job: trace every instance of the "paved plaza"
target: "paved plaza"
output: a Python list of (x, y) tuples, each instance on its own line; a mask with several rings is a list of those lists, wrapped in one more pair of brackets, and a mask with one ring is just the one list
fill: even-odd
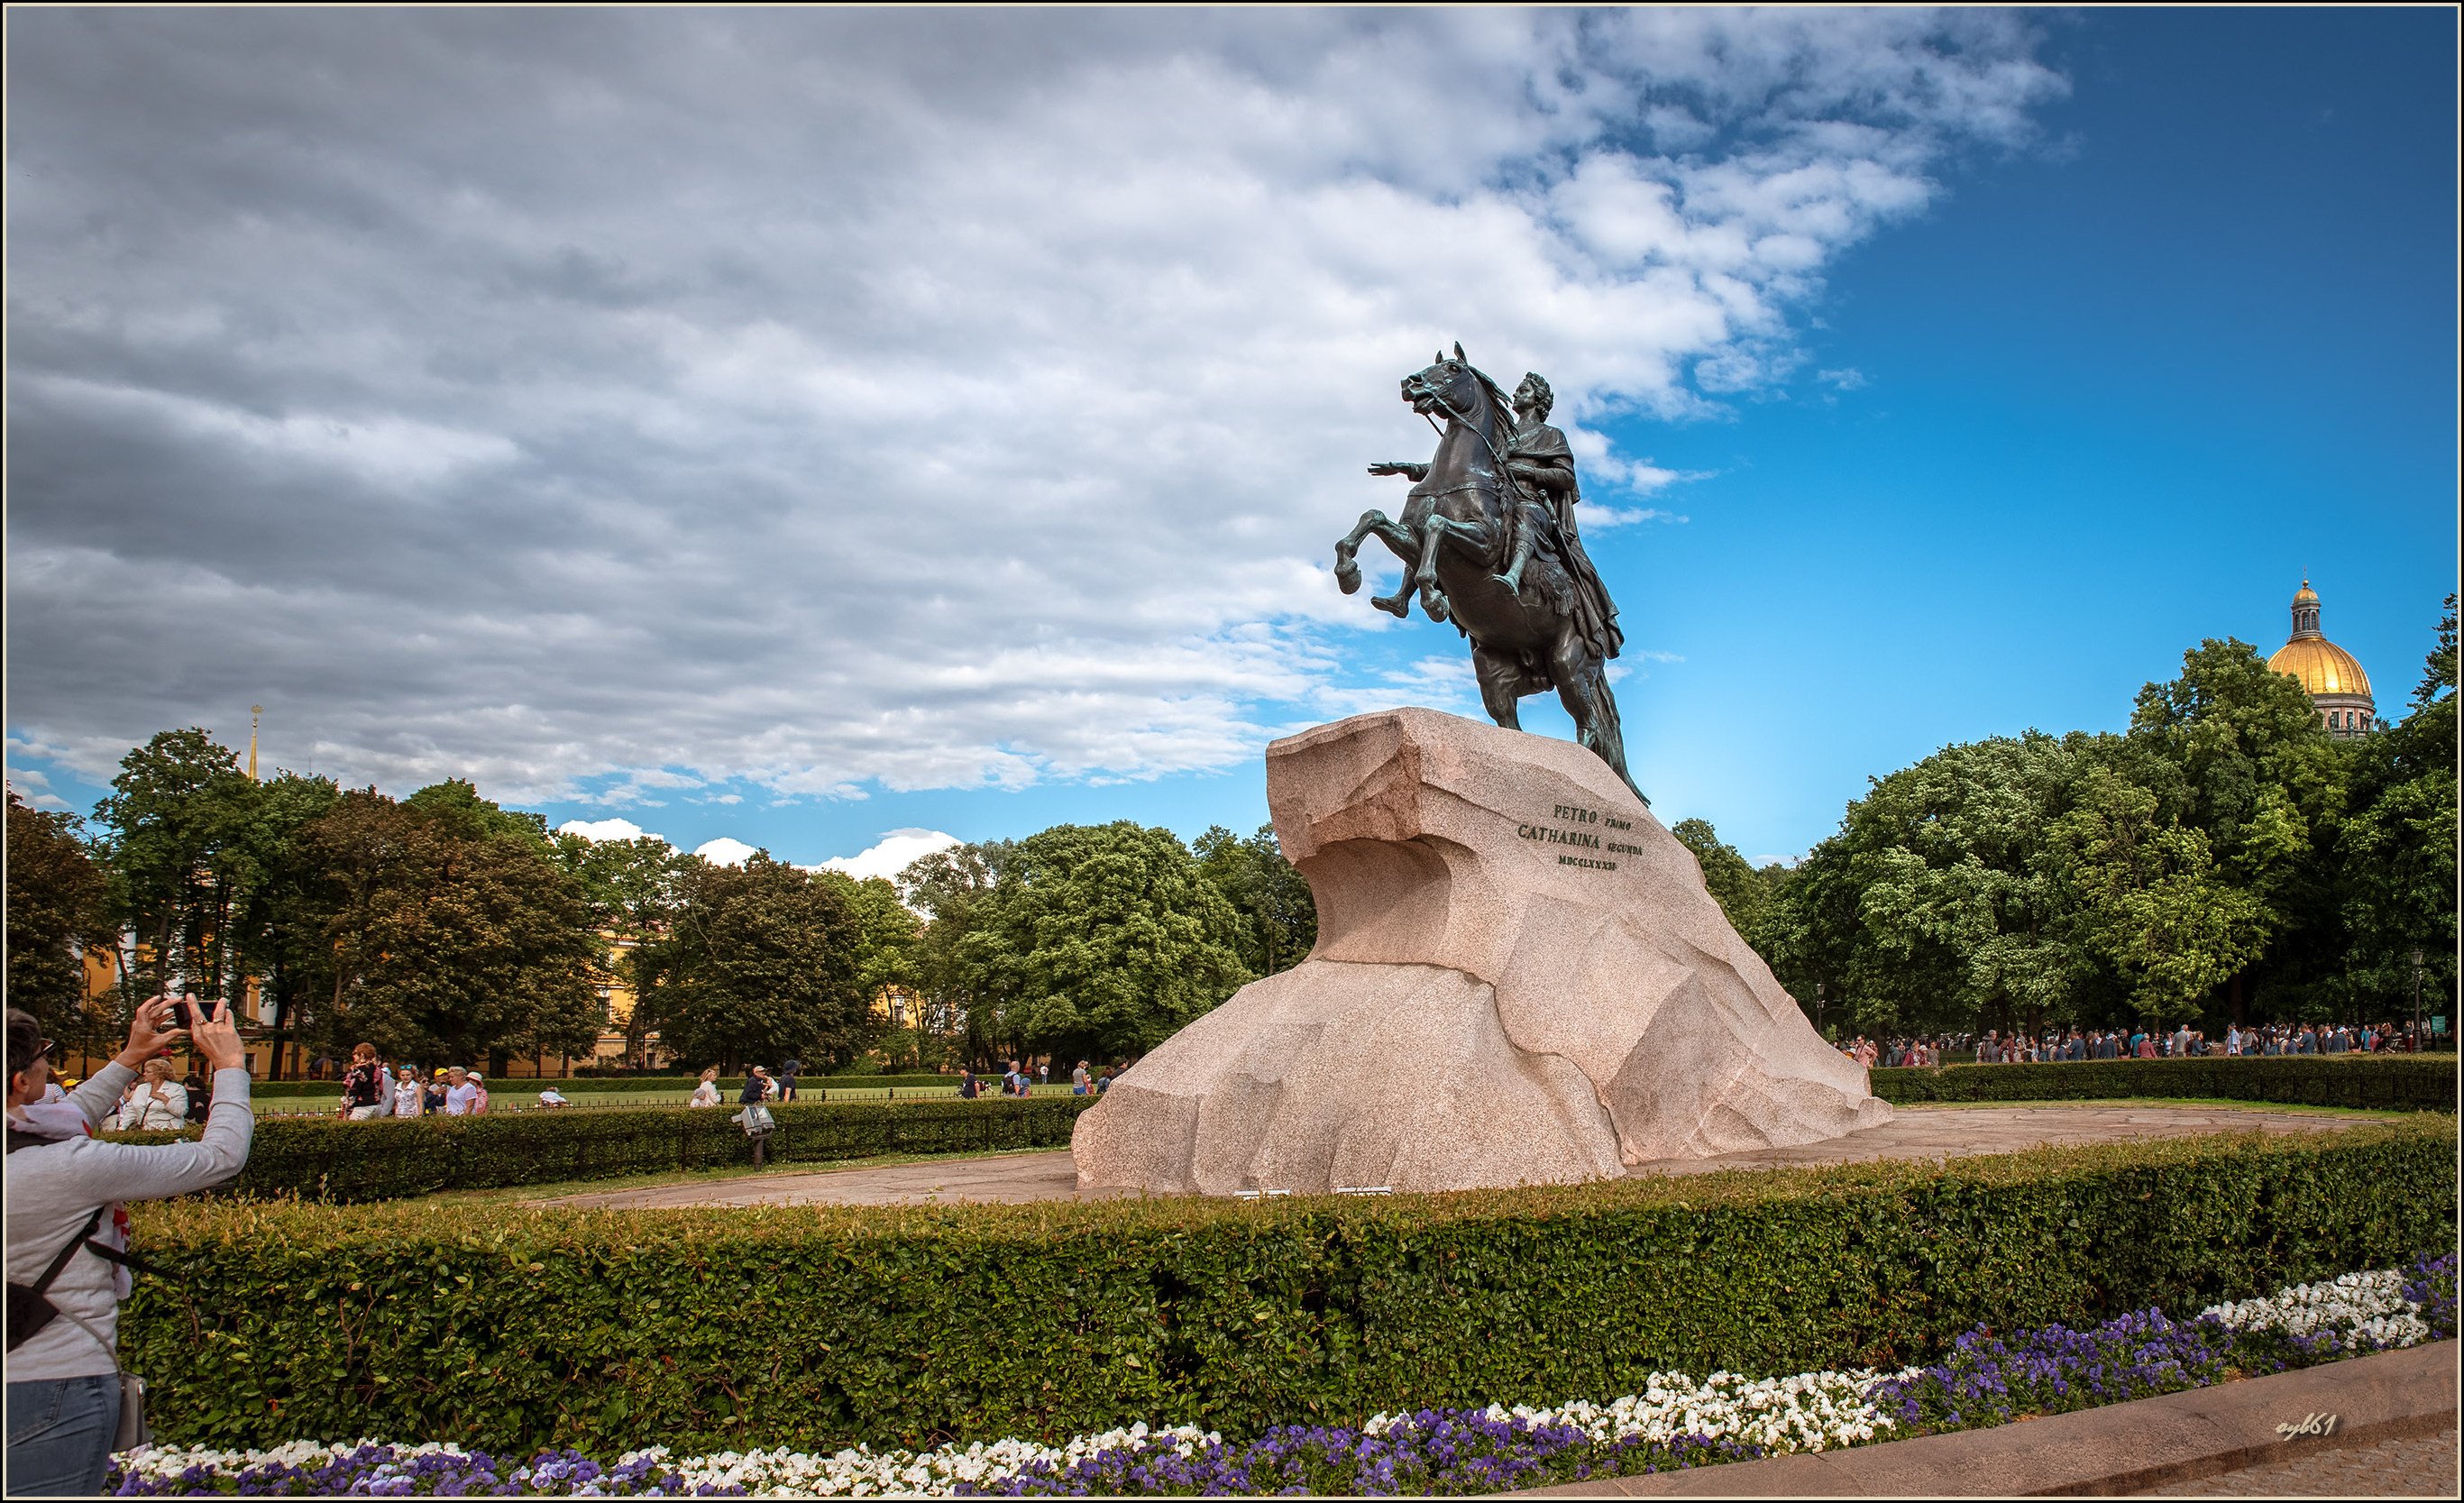
[[(1891, 1121), (1840, 1138), (1798, 1148), (1756, 1150), (1702, 1160), (1649, 1162), (1628, 1172), (1633, 1176), (1703, 1174), (1726, 1169), (1855, 1163), (1895, 1159), (1942, 1160), (2051, 1145), (2079, 1145), (2239, 1131), (2281, 1134), (2345, 1127), (2368, 1118), (2207, 1107), (2053, 1106), (1901, 1107)], [(1018, 1203), (1049, 1200), (1115, 1198), (1134, 1191), (1079, 1191), (1070, 1155), (1065, 1150), (849, 1169), (817, 1169), (553, 1198), (533, 1204), (591, 1208), (635, 1208), (815, 1204)]]
[(2392, 1439), (2260, 1464), (2209, 1477), (2151, 1490), (2137, 1495), (2189, 1497), (2428, 1497), (2455, 1495), (2459, 1478), (2459, 1431), (2452, 1426), (2435, 1435)]

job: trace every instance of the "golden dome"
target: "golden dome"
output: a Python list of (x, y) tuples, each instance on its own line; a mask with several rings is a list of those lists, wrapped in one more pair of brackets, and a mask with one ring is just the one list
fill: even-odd
[(2313, 697), (2324, 695), (2356, 695), (2369, 697), (2371, 692), (2366, 674), (2353, 655), (2321, 636), (2298, 636), (2279, 649), (2267, 661), (2271, 670), (2295, 675)]
[(2319, 598), (2312, 589), (2309, 582), (2305, 577), (2294, 600), (2295, 606), (2319, 604)]

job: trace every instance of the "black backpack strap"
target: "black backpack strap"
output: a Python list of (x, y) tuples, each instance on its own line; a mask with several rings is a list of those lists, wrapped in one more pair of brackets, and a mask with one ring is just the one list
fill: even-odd
[(84, 1245), (97, 1255), (108, 1261), (129, 1269), (132, 1272), (168, 1279), (173, 1276), (169, 1271), (157, 1265), (129, 1253), (111, 1248), (98, 1240), (87, 1237)]
[(36, 1295), (44, 1294), (81, 1246), (91, 1245), (91, 1238), (106, 1207), (99, 1205), (78, 1231), (59, 1251), (31, 1290)]

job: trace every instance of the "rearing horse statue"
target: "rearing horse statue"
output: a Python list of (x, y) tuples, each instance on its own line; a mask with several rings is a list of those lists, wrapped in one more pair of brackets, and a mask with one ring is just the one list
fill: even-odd
[[(1403, 475), (1414, 481), (1399, 522), (1371, 509), (1335, 547), (1335, 576), (1344, 593), (1357, 592), (1363, 577), (1355, 556), (1364, 537), (1376, 536), (1404, 562), (1404, 575), (1393, 596), (1372, 598), (1377, 608), (1407, 618), (1414, 590), (1431, 620), (1453, 621), (1469, 640), (1484, 705), (1498, 726), (1519, 730), (1518, 699), (1555, 687), (1580, 740), (1642, 798), (1627, 768), (1618, 716), (1604, 669), (1618, 648), (1614, 627), (1603, 622), (1605, 603), (1567, 516), (1562, 526), (1540, 500), (1518, 485), (1510, 455), (1515, 433), (1510, 406), (1496, 383), (1470, 365), (1460, 343), (1401, 384), (1401, 396), (1418, 413), (1445, 425), (1429, 463), (1389, 462), (1369, 466), (1371, 475)], [(1597, 598), (1595, 609), (1582, 606), (1587, 589)]]

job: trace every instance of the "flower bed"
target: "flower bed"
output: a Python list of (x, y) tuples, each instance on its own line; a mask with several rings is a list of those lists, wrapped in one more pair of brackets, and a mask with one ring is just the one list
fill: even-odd
[(1189, 1426), (1122, 1428), (1048, 1447), (1019, 1439), (914, 1452), (852, 1448), (824, 1456), (781, 1449), (673, 1458), (664, 1447), (633, 1451), (607, 1465), (570, 1450), (546, 1451), (517, 1464), (447, 1446), (294, 1445), (264, 1452), (147, 1448), (121, 1456), (112, 1483), (119, 1494), (425, 1495), (513, 1492), (539, 1495), (1068, 1495), (1460, 1494), (1819, 1450), (2073, 1410), (2454, 1336), (2457, 1259), (2450, 1253), (2401, 1270), (2358, 1273), (2210, 1308), (2185, 1323), (2151, 1308), (2082, 1329), (2055, 1325), (2001, 1337), (1984, 1329), (1962, 1336), (1945, 1361), (1890, 1374), (1828, 1371), (1764, 1380), (1653, 1373), (1639, 1392), (1599, 1404), (1578, 1400), (1551, 1408), (1429, 1409), (1374, 1416), (1357, 1426), (1277, 1426), (1243, 1444)]

